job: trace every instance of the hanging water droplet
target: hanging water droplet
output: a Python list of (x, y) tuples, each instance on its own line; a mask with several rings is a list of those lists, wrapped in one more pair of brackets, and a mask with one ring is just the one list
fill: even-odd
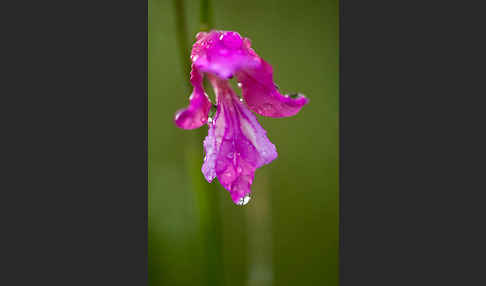
[(242, 87), (242, 83), (240, 82), (239, 81), (237, 85), (240, 89)]
[(240, 98), (239, 101), (242, 102), (244, 101), (243, 98)]
[(211, 117), (208, 117), (208, 122), (207, 120), (208, 124), (211, 124), (213, 120)]
[(236, 204), (239, 205), (245, 205), (249, 202), (251, 198), (250, 195), (246, 195), (245, 197), (239, 199), (238, 203)]

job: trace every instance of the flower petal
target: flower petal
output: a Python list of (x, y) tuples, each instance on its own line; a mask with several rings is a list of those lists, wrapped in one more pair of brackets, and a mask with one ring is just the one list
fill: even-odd
[(216, 177), (225, 189), (229, 191), (233, 201), (237, 204), (244, 204), (245, 198), (250, 195), (255, 170), (260, 167), (271, 162), (278, 156), (275, 147), (266, 136), (266, 132), (259, 124), (252, 112), (239, 99), (226, 81), (213, 78), (212, 82), (215, 87), (216, 93), (218, 100), (218, 108), (213, 121), (209, 126), (208, 136), (204, 139), (204, 145), (206, 156), (202, 167), (202, 171), (206, 179), (210, 182)]
[(273, 71), (271, 66), (263, 60), (261, 60), (261, 64), (256, 67), (247, 68), (236, 73), (236, 75), (240, 83), (239, 85), (242, 89), (242, 94), (250, 109), (263, 116), (276, 117), (285, 117), (292, 116), (298, 113), (303, 106), (310, 101), (304, 96), (300, 94), (294, 95), (283, 95), (279, 93), (273, 80)]
[(304, 95), (283, 95), (279, 93), (273, 80), (273, 71), (271, 66), (261, 58), (256, 53), (251, 47), (250, 39), (241, 37), (237, 32), (226, 31), (199, 32), (196, 37), (197, 39), (191, 51), (191, 59), (193, 63), (200, 71), (210, 73), (223, 79), (227, 79), (236, 75), (240, 83), (242, 90), (242, 94), (246, 101), (250, 109), (263, 116), (278, 117), (284, 117), (296, 115), (300, 110), (309, 101)]
[(191, 55), (191, 59), (195, 66), (202, 71), (211, 73), (221, 78), (227, 79), (232, 77), (236, 71), (246, 68), (259, 65), (259, 59), (249, 45), (249, 40), (240, 36), (237, 32), (227, 31), (212, 31), (208, 33), (202, 32), (197, 34), (197, 39), (192, 48)]
[(190, 97), (190, 102), (188, 107), (184, 109), (179, 110), (176, 114), (174, 119), (177, 126), (184, 129), (193, 129), (198, 128), (205, 124), (208, 119), (208, 115), (211, 107), (211, 103), (208, 97), (205, 93), (203, 87), (203, 80), (202, 73), (192, 64), (191, 77), (191, 83), (193, 86), (193, 91)]

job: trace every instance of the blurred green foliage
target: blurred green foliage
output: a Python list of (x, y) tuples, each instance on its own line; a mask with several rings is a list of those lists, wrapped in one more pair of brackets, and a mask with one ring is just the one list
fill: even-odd
[[(277, 0), (211, 1), (215, 29), (234, 30), (251, 39), (254, 50), (273, 66), (275, 81), (283, 93), (302, 92), (311, 100), (296, 117), (278, 119), (258, 117), (270, 140), (276, 145), (279, 156), (273, 163), (257, 170), (253, 186), (253, 198), (245, 208), (234, 205), (226, 191), (218, 186), (219, 198), (221, 204), (224, 264), (221, 274), (227, 286), (247, 285), (252, 267), (252, 241), (263, 235), (266, 247), (270, 248), (268, 260), (273, 270), (273, 285), (338, 285), (338, 202), (338, 144), (338, 103), (339, 58), (338, 35), (338, 0), (316, 1), (307, 0), (291, 1)], [(196, 138), (187, 131), (176, 128), (173, 122), (174, 111), (187, 105), (189, 93), (187, 89), (188, 74), (184, 75), (177, 48), (173, 1), (149, 0), (149, 86), (149, 270), (150, 285), (202, 285), (204, 260), (198, 222), (198, 212), (185, 163), (188, 140)], [(199, 1), (184, 1), (191, 45), (199, 27)], [(202, 165), (203, 150), (201, 141), (200, 160)], [(269, 224), (263, 231), (257, 226)]]

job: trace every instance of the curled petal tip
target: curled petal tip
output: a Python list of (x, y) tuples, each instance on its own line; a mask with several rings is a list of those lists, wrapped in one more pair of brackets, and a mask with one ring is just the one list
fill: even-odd
[(193, 113), (196, 113), (188, 109), (182, 109), (177, 112), (176, 113), (174, 119), (175, 124), (180, 128), (188, 130), (194, 129), (198, 128), (207, 123), (207, 117), (203, 114), (201, 115), (195, 114)]
[(174, 118), (175, 124), (179, 127), (183, 129), (193, 129), (198, 128), (207, 123), (210, 109), (211, 107), (211, 103), (207, 95), (204, 91), (203, 84), (203, 78), (201, 73), (197, 69), (194, 64), (192, 65), (191, 78), (191, 83), (193, 86), (193, 91), (189, 99), (189, 104), (187, 108), (177, 111)]
[(281, 95), (273, 79), (273, 70), (271, 66), (262, 59), (256, 68), (252, 68), (238, 72), (237, 77), (241, 84), (242, 94), (250, 108), (255, 112), (263, 116), (274, 117), (285, 117), (292, 116), (298, 113), (303, 106), (310, 101), (302, 94)]

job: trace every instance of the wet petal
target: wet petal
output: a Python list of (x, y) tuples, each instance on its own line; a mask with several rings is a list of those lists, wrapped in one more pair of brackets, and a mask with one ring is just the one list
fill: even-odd
[(249, 40), (241, 37), (237, 32), (227, 31), (212, 31), (208, 33), (202, 32), (197, 34), (195, 43), (191, 52), (191, 59), (195, 66), (202, 71), (211, 73), (221, 78), (227, 79), (232, 77), (236, 71), (247, 68), (259, 65), (260, 60), (249, 46)]
[(206, 179), (210, 182), (216, 177), (225, 189), (229, 191), (232, 199), (237, 204), (243, 204), (247, 202), (256, 169), (271, 162), (278, 156), (274, 145), (269, 140), (266, 135), (266, 131), (261, 127), (252, 112), (239, 99), (234, 93), (228, 83), (220, 80), (212, 81), (215, 86), (218, 102), (218, 109), (212, 122), (209, 126), (208, 136), (204, 139), (204, 147), (206, 155), (202, 170)]
[(208, 97), (205, 93), (203, 87), (203, 79), (202, 74), (193, 64), (191, 74), (191, 83), (193, 86), (193, 91), (190, 97), (190, 102), (188, 107), (180, 110), (176, 113), (175, 118), (175, 122), (178, 127), (185, 129), (194, 129), (200, 127), (207, 122), (209, 112), (211, 107), (211, 103)]
[(284, 95), (280, 94), (273, 80), (273, 71), (271, 66), (261, 58), (256, 53), (251, 47), (251, 41), (247, 38), (241, 37), (238, 33), (230, 31), (213, 31), (207, 32), (197, 33), (196, 41), (192, 48), (191, 59), (194, 65), (200, 70), (217, 76), (223, 79), (227, 79), (236, 75), (240, 83), (242, 90), (242, 94), (246, 101), (249, 108), (260, 115), (272, 117), (283, 117), (292, 116), (298, 113), (303, 106), (310, 101), (304, 96), (299, 94), (293, 95)]
[(310, 101), (304, 96), (300, 94), (292, 95), (284, 95), (280, 94), (273, 80), (273, 71), (271, 66), (263, 60), (261, 60), (261, 64), (256, 67), (247, 68), (236, 73), (242, 91), (242, 95), (247, 103), (250, 109), (263, 116), (276, 117), (283, 117), (292, 116), (298, 113), (303, 106)]

